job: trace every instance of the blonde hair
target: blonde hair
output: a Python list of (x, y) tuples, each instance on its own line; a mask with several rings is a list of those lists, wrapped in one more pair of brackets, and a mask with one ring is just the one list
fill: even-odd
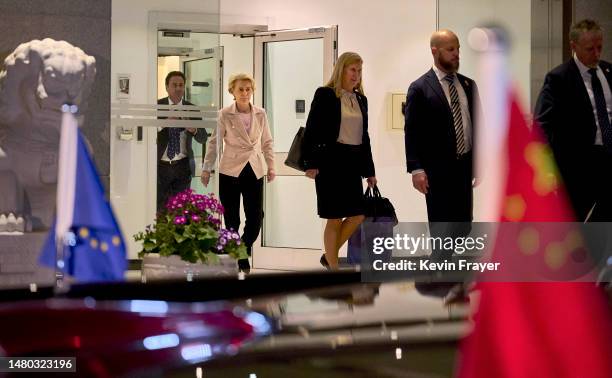
[[(325, 86), (328, 87), (333, 88), (338, 98), (341, 98), (342, 83), (344, 70), (346, 66), (357, 63), (363, 64), (363, 59), (357, 53), (353, 52), (346, 52), (341, 54), (337, 61), (335, 66), (331, 77)], [(359, 93), (365, 95), (363, 88), (363, 78), (359, 83), (356, 89)]]
[(248, 81), (251, 83), (252, 89), (254, 92), (256, 88), (255, 83), (255, 81), (252, 76), (246, 73), (237, 73), (230, 76), (228, 84), (228, 91), (231, 93), (237, 81), (241, 81), (243, 80)]

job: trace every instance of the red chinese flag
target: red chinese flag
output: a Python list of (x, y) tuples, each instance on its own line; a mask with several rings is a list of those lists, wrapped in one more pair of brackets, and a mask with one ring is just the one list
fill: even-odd
[[(480, 300), (477, 312), (474, 316), (474, 328), (462, 343), (458, 369), (458, 377), (522, 377), (555, 378), (572, 377), (607, 378), (612, 375), (612, 311), (603, 291), (592, 282), (518, 282), (479, 282)], [(491, 260), (502, 263), (502, 269), (533, 270), (533, 276), (526, 272), (526, 277), (545, 277), (546, 270), (554, 277), (556, 273), (562, 276), (584, 269), (584, 258), (576, 258), (576, 251), (582, 251), (580, 237), (575, 235), (573, 226), (574, 216), (561, 187), (551, 154), (538, 128), (529, 129), (514, 95), (510, 97), (510, 104), (507, 151), (508, 175), (501, 210), (501, 222), (560, 222), (539, 227), (533, 223), (525, 229), (532, 238), (536, 236), (537, 243), (521, 243), (515, 232), (505, 235), (504, 226), (500, 228)], [(525, 245), (534, 247), (525, 252)]]

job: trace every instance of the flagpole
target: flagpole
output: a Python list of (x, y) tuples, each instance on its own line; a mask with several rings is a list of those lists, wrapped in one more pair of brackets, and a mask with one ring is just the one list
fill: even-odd
[(64, 253), (65, 245), (63, 238), (56, 238), (56, 253), (55, 276), (55, 292), (57, 293), (65, 291), (64, 280), (65, 279), (63, 270), (65, 265)]
[(73, 215), (75, 192), (77, 153), (78, 125), (75, 115), (78, 111), (77, 105), (64, 104), (61, 108), (62, 116), (60, 132), (60, 139), (58, 181), (56, 201), (55, 243), (56, 247), (55, 282), (55, 288), (56, 292), (66, 291), (65, 283), (66, 255), (66, 248), (75, 244), (75, 237), (71, 230)]
[(479, 221), (488, 222), (498, 222), (499, 214), (506, 174), (506, 159), (504, 145), (507, 132), (507, 127), (509, 96), (508, 89), (510, 81), (507, 72), (507, 59), (509, 44), (508, 34), (501, 28), (493, 26), (472, 29), (468, 35), (469, 46), (479, 54), (476, 81), (478, 85), (480, 102), (476, 117), (477, 131), (475, 171), (480, 183), (478, 190), (481, 194), (482, 200), (476, 210), (476, 217)]

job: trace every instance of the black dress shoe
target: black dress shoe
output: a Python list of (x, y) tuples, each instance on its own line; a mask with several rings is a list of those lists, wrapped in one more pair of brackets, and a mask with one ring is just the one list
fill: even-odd
[(248, 259), (239, 259), (238, 262), (238, 267), (240, 272), (249, 273), (250, 273), (250, 264)]
[(325, 254), (323, 254), (320, 259), (320, 264), (328, 270), (330, 270), (331, 269), (327, 260), (325, 256)]

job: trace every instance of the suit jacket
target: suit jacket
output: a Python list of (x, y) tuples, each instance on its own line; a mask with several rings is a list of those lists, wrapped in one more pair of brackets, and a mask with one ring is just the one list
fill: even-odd
[[(192, 147), (192, 138), (195, 138), (196, 141), (202, 144), (206, 143), (208, 135), (204, 128), (197, 128), (197, 131), (195, 135), (189, 132), (185, 131), (186, 137), (186, 150), (192, 176), (195, 176), (195, 164), (194, 153)], [(160, 161), (168, 145), (169, 133), (169, 128), (163, 127), (157, 134), (157, 160)], [(158, 100), (158, 104), (169, 105), (169, 101), (168, 97), (166, 97)], [(182, 101), (182, 105), (195, 105), (183, 99)], [(192, 118), (195, 120), (199, 120), (201, 118)]]
[[(536, 104), (535, 117), (546, 136), (553, 151), (564, 180), (580, 180), (585, 168), (596, 163), (588, 161), (590, 155), (588, 151), (594, 144), (597, 128), (594, 112), (583, 80), (576, 62), (572, 59), (549, 72), (546, 76), (544, 84)], [(603, 71), (609, 85), (612, 89), (612, 65), (602, 60), (599, 65)]]
[[(303, 152), (304, 162), (307, 169), (317, 169), (324, 165), (329, 148), (335, 144), (339, 136), (341, 119), (341, 104), (340, 100), (336, 95), (334, 89), (329, 87), (319, 87), (316, 91), (312, 102), (306, 125), (304, 139)], [(363, 152), (361, 164), (362, 165), (361, 174), (364, 178), (375, 176), (375, 170), (371, 150), (371, 145), (368, 130), (367, 98), (360, 93), (355, 91), (362, 115), (363, 125), (362, 144)]]
[[(456, 140), (453, 117), (451, 109), (442, 87), (434, 70), (430, 70), (411, 84), (407, 93), (405, 113), (405, 148), (408, 173), (418, 169), (424, 169), (428, 175), (436, 171), (443, 171), (456, 160)], [(457, 74), (458, 79), (467, 97), (469, 110), (472, 123), (472, 145), (475, 140), (475, 105), (478, 101), (477, 88), (473, 80), (461, 74)]]
[(217, 129), (212, 133), (203, 167), (203, 171), (212, 171), (217, 157), (217, 134), (224, 143), (223, 151), (219, 165), (220, 173), (237, 178), (248, 162), (258, 179), (266, 175), (266, 167), (274, 170), (274, 160), (273, 141), (269, 127), (265, 110), (256, 106), (252, 105), (252, 121), (250, 131), (248, 135), (234, 103), (222, 109), (219, 116)]

